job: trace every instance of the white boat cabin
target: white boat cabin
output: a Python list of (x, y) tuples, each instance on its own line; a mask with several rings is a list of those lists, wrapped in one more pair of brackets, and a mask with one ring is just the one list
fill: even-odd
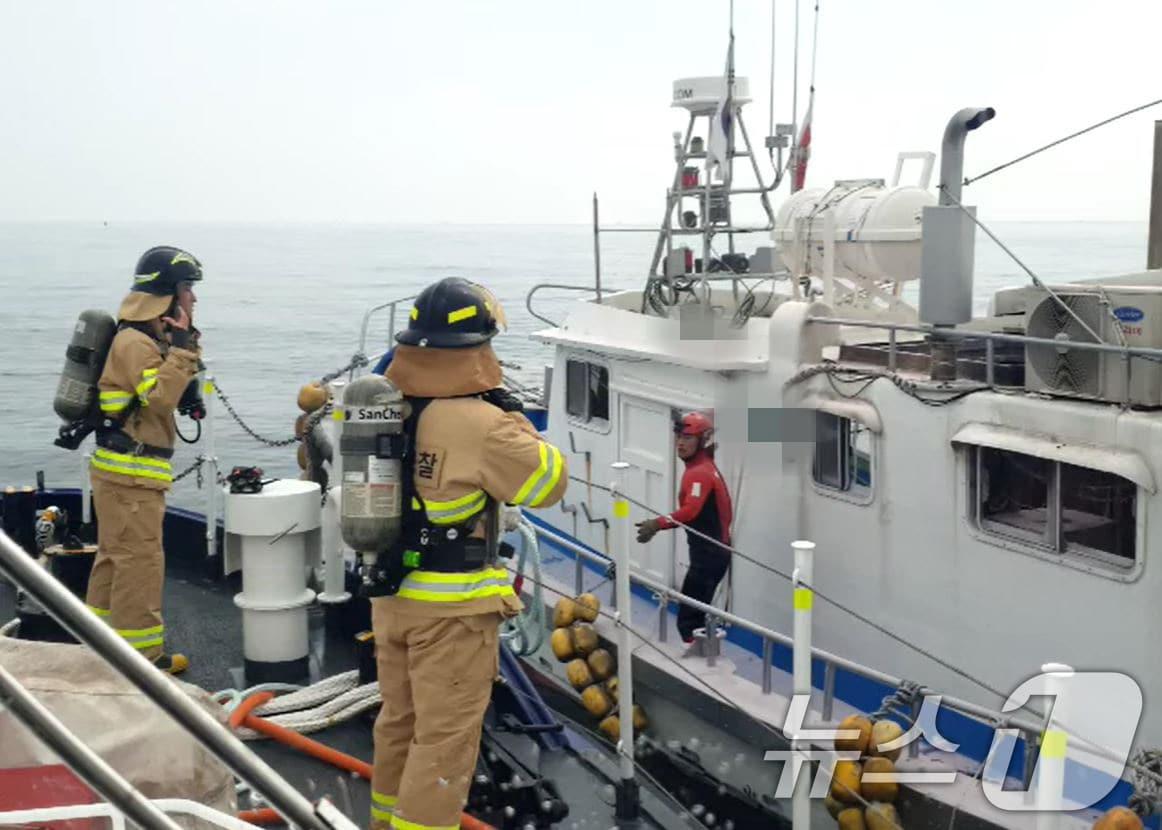
[[(550, 440), (568, 453), (570, 473), (608, 487), (614, 460), (629, 461), (628, 495), (665, 513), (674, 509), (682, 465), (675, 455), (671, 421), (680, 410), (713, 412), (719, 448), (716, 457), (735, 503), (734, 546), (747, 556), (789, 575), (793, 539), (816, 541), (814, 588), (1000, 690), (1011, 691), (1051, 660), (1082, 669), (1117, 669), (1133, 675), (1147, 696), (1138, 743), (1162, 745), (1162, 706), (1151, 704), (1149, 691), (1162, 686), (1162, 666), (1153, 649), (1162, 638), (1162, 567), (1148, 567), (1149, 550), (1162, 550), (1162, 503), (1157, 484), (1162, 462), (1162, 364), (1154, 359), (1001, 340), (960, 339), (953, 354), (931, 346), (923, 331), (834, 324), (828, 306), (777, 294), (756, 296), (755, 311), (739, 329), (729, 324), (738, 309), (731, 291), (715, 288), (710, 302), (675, 306), (669, 317), (642, 314), (640, 291), (576, 303), (562, 324), (534, 336), (556, 347), (548, 393)], [(863, 664), (999, 710), (1003, 700), (822, 601), (815, 613), (815, 645)], [(1114, 311), (1133, 345), (1149, 345), (1154, 302), (1161, 299), (1162, 271), (1056, 289), (1093, 326)], [(737, 556), (716, 605), (785, 633), (792, 630), (791, 586), (777, 574)], [(1047, 292), (1032, 288), (998, 292), (991, 316), (957, 328), (958, 332), (1055, 337), (1040, 318)], [(598, 550), (607, 550), (608, 493), (573, 482), (562, 505), (544, 515), (557, 529)], [(636, 569), (677, 589), (686, 569), (686, 536), (679, 530), (634, 547)], [(931, 380), (940, 359), (955, 376)], [(1086, 317), (1086, 298), (1096, 297), (1097, 317)], [(652, 515), (634, 506), (633, 522)]]

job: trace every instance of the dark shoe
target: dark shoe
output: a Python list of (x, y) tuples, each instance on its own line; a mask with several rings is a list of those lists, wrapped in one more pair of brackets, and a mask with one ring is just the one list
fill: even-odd
[(172, 654), (163, 654), (153, 661), (154, 665), (161, 671), (174, 675), (182, 673), (189, 667), (189, 660), (183, 655), (179, 653)]

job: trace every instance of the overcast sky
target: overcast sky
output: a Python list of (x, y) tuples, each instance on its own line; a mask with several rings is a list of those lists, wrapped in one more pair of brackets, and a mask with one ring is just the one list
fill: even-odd
[[(0, 219), (471, 222), (586, 222), (594, 189), (601, 195), (603, 219), (656, 223), (672, 172), (670, 132), (684, 127), (683, 113), (670, 107), (671, 82), (682, 76), (721, 74), (727, 46), (728, 0), (378, 0), (374, 2), (159, 2), (155, 0), (0, 1)], [(954, 111), (970, 104), (995, 106), (997, 119), (970, 137), (966, 170), (969, 175), (1114, 113), (1162, 95), (1157, 59), (1162, 3), (1155, 0), (822, 0), (813, 153), (807, 186), (828, 186), (835, 178), (890, 177), (899, 150), (938, 150), (944, 124)], [(1146, 221), (1154, 109), (1096, 132), (968, 189), (965, 198), (993, 219), (1089, 219)], [(736, 71), (750, 77), (755, 100), (743, 110), (753, 140), (767, 134), (771, 3), (767, 0), (736, 0)], [(793, 0), (778, 0), (776, 118), (790, 121)], [(800, 113), (806, 106), (813, 4), (803, 0)]]

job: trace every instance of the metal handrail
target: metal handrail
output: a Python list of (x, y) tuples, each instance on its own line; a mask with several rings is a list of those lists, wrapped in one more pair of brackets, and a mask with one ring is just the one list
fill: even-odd
[(0, 666), (0, 702), (30, 729), (38, 738), (55, 751), (78, 776), (114, 808), (138, 824), (151, 830), (180, 830), (179, 825), (146, 798), (112, 767), (89, 748), (2, 666)]
[(553, 327), (558, 327), (559, 323), (537, 313), (532, 307), (532, 296), (541, 289), (548, 288), (596, 293), (601, 292), (617, 293), (624, 290), (607, 286), (584, 286), (550, 283), (540, 283), (531, 288), (526, 296), (526, 308), (530, 315)]
[[(754, 622), (695, 599), (638, 573), (630, 573), (632, 581), (655, 592), (665, 601), (674, 601), (711, 615), (736, 627), (759, 636), (763, 640), (764, 654), (768, 653), (766, 642), (777, 642), (788, 647), (793, 646), (793, 638)], [(1028, 737), (1041, 734), (1043, 723), (1004, 714), (956, 697), (941, 694), (941, 705), (992, 726), (1020, 730)], [(812, 647), (813, 658), (821, 660), (825, 665), (838, 667), (861, 677), (898, 688), (904, 680), (819, 648)], [(554, 543), (571, 551), (576, 556), (591, 561), (606, 564), (612, 561), (609, 557), (593, 552), (547, 528), (534, 523), (537, 533)], [(830, 683), (830, 688), (824, 688), (824, 709), (829, 710), (833, 702), (834, 685)], [(938, 691), (922, 686), (919, 694), (938, 695)], [(764, 682), (764, 694), (772, 692), (770, 686)], [(764, 680), (768, 679), (768, 668), (764, 666)], [(576, 585), (577, 594), (581, 593), (583, 587)]]
[[(674, 600), (761, 637), (764, 662), (762, 693), (770, 695), (771, 650), (770, 643), (777, 642), (793, 648), (792, 638), (754, 622), (702, 602), (653, 580), (631, 571), (629, 580), (653, 591), (660, 597), (659, 607), (664, 610), (668, 601)], [(1020, 731), (1027, 748), (1036, 746), (1046, 727), (1047, 718), (1043, 715), (1036, 721), (1002, 713), (957, 697), (940, 693), (926, 686), (921, 686), (917, 695), (939, 697), (940, 705), (994, 728)], [(903, 685), (904, 680), (812, 646), (812, 657), (825, 663), (825, 673), (822, 707), (824, 718), (830, 718), (834, 702), (835, 675), (836, 669), (843, 669), (858, 676), (898, 688)], [(611, 557), (592, 551), (534, 522), (536, 532), (573, 553), (577, 558), (607, 564), (613, 561)], [(1121, 764), (1125, 764), (1125, 758), (1085, 737), (1069, 732), (1071, 745), (1075, 745), (1094, 756)], [(575, 593), (582, 593), (582, 569), (578, 567), (575, 577)], [(661, 625), (665, 625), (666, 617), (660, 614)], [(1031, 768), (1026, 770), (1026, 779), (1031, 773)]]
[[(109, 820), (111, 830), (125, 830), (125, 816), (111, 803), (99, 803), (24, 809), (12, 811), (0, 811), (0, 826), (7, 827), (29, 826), (38, 827), (45, 823), (86, 818), (105, 818)], [(189, 816), (226, 830), (261, 830), (258, 826), (190, 800), (169, 798), (165, 799), (154, 799), (148, 802), (164, 814), (175, 814)]]
[(237, 776), (263, 795), (273, 808), (290, 823), (304, 830), (336, 830), (337, 824), (323, 817), (314, 805), (182, 690), (94, 614), (64, 586), (46, 571), (4, 532), (0, 529), (0, 573), (22, 589), (80, 642), (90, 647), (129, 681), (189, 732)]
[[(697, 600), (651, 579), (631, 571), (629, 580), (653, 591), (660, 597), (659, 608), (664, 611), (669, 600), (689, 606), (759, 636), (762, 641), (764, 668), (762, 694), (770, 694), (771, 648), (770, 643), (777, 642), (793, 648), (792, 638), (754, 622)], [(1029, 747), (1035, 746), (1046, 728), (1047, 718), (1044, 714), (1036, 721), (1002, 713), (957, 697), (940, 693), (926, 686), (921, 686), (918, 695), (939, 697), (940, 705), (994, 728), (1019, 731), (1026, 743), (1026, 780), (1031, 774)], [(898, 688), (903, 685), (904, 680), (812, 646), (812, 658), (821, 660), (825, 666), (822, 708), (824, 718), (830, 718), (834, 701), (835, 671), (840, 668), (858, 676)], [(577, 558), (602, 563), (612, 562), (611, 557), (590, 550), (534, 522), (536, 532), (562, 547), (573, 552)], [(1097, 757), (1124, 765), (1127, 760), (1106, 747), (1069, 731), (1069, 743)], [(582, 569), (578, 567), (575, 577), (575, 594), (582, 593)], [(665, 614), (659, 614), (662, 626), (666, 623)]]
[(932, 335), (944, 339), (976, 339), (989, 341), (1042, 345), (1062, 350), (1079, 350), (1105, 352), (1148, 358), (1162, 358), (1162, 349), (1145, 347), (1122, 346), (1113, 344), (1051, 339), (995, 332), (940, 328), (916, 324), (827, 317), (810, 315), (806, 319), (807, 323), (881, 329), (891, 332), (904, 331)]
[(376, 313), (384, 309), (391, 309), (389, 329), (389, 337), (394, 334), (396, 310), (398, 304), (413, 300), (417, 295), (409, 295), (372, 307), (365, 312), (362, 320), (359, 345), (357, 355), (364, 355), (370, 318)]

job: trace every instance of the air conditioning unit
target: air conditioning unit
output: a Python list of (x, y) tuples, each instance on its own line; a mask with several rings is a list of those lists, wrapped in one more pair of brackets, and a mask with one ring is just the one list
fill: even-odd
[(1078, 320), (1082, 321), (1107, 344), (1133, 347), (1162, 348), (1162, 287), (1134, 287), (1118, 286), (1092, 287), (1069, 286), (1055, 292), (1060, 301), (1047, 294), (1037, 303), (1029, 303), (1025, 327), (1027, 336), (1057, 341), (1063, 345), (1025, 344), (1025, 386), (1029, 391), (1148, 407), (1162, 407), (1162, 364), (1155, 359), (1132, 358), (1128, 379), (1126, 363), (1119, 353), (1063, 348), (1067, 342), (1095, 342)]

